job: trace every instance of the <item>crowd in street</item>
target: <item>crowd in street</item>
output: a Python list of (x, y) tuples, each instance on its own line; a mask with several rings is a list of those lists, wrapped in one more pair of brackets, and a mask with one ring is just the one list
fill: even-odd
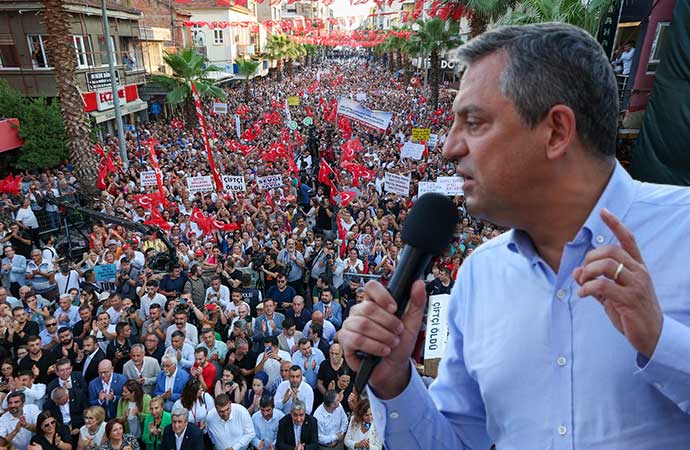
[[(48, 226), (57, 229), (65, 212), (41, 199), (47, 195), (64, 196), (81, 191), (69, 167), (22, 175), (20, 195), (2, 194), (0, 319), (0, 449), (37, 450), (139, 450), (210, 448), (226, 449), (382, 449), (382, 441), (374, 425), (366, 394), (353, 391), (354, 375), (346, 364), (336, 335), (352, 306), (365, 299), (364, 283), (374, 278), (385, 285), (396, 267), (403, 244), (400, 231), (417, 195), (418, 183), (454, 174), (453, 166), (442, 159), (441, 146), (452, 121), (450, 86), (442, 86), (439, 108), (429, 106), (424, 85), (359, 58), (350, 58), (319, 68), (306, 67), (279, 82), (271, 78), (251, 80), (248, 103), (242, 86), (227, 89), (227, 114), (212, 114), (212, 101), (204, 101), (211, 153), (221, 175), (243, 176), (247, 189), (230, 192), (189, 190), (187, 178), (212, 175), (201, 131), (183, 118), (151, 120), (126, 135), (130, 168), (122, 169), (115, 136), (106, 138), (103, 158), (112, 158), (115, 169), (107, 175), (96, 210), (122, 219), (156, 225), (158, 232), (142, 233), (124, 225), (98, 221), (90, 227), (86, 253), (76, 258), (58, 245), (60, 234), (41, 234), (37, 216), (47, 217)], [(436, 258), (426, 277), (429, 294), (449, 293), (458, 268), (475, 247), (501, 232), (464, 214), (456, 236), (444, 254)], [(392, 122), (384, 133), (335, 115), (339, 95), (355, 100), (373, 110), (393, 112)], [(427, 128), (438, 138), (420, 160), (399, 157), (402, 145), (409, 140), (412, 128)], [(408, 197), (386, 191), (385, 172), (411, 177)], [(151, 150), (160, 169), (160, 185), (141, 187), (139, 173), (153, 170)], [(154, 264), (159, 255), (170, 255), (166, 240), (176, 249), (174, 258), (164, 270)], [(279, 174), (283, 185), (262, 190), (259, 178)], [(299, 98), (299, 105), (287, 106), (288, 97)], [(423, 359), (421, 340), (414, 358)], [(463, 213), (462, 196), (454, 198)], [(240, 118), (239, 134), (234, 115)]]

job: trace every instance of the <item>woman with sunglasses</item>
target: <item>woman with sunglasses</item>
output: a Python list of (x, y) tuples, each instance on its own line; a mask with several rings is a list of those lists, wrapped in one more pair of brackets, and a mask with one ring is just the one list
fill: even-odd
[(85, 425), (80, 428), (77, 450), (98, 450), (104, 442), (105, 438), (105, 425), (104, 421), (105, 417), (105, 410), (99, 406), (89, 406), (84, 412), (84, 417)]
[(39, 445), (42, 450), (72, 450), (71, 437), (68, 427), (58, 423), (51, 411), (47, 410), (40, 413), (37, 418), (36, 427), (36, 433), (31, 439), (28, 450), (39, 449)]

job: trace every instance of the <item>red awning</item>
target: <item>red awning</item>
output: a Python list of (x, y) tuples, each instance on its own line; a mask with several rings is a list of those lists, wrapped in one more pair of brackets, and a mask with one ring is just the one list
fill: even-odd
[(0, 120), (0, 152), (8, 151), (23, 146), (23, 140), (18, 136), (19, 124), (19, 120), (14, 118), (8, 119)]

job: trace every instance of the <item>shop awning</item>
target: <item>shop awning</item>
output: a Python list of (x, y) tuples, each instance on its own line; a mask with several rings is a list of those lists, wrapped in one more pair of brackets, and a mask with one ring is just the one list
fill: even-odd
[[(123, 116), (143, 110), (148, 109), (148, 104), (140, 99), (136, 99), (121, 106), (120, 110)], [(115, 119), (115, 112), (114, 108), (103, 111), (94, 111), (89, 113), (96, 121), (97, 124), (105, 122), (111, 120)]]
[(14, 118), (6, 119), (0, 120), (0, 152), (8, 151), (23, 146), (23, 140), (18, 136), (19, 124), (19, 120)]

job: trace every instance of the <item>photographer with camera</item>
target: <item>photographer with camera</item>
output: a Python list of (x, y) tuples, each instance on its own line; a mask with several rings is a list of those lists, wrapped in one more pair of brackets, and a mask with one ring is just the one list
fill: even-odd
[(303, 272), (306, 267), (305, 259), (302, 253), (296, 249), (296, 243), (294, 239), (288, 239), (285, 248), (279, 252), (277, 260), (284, 266), (288, 285), (290, 285), (298, 294), (302, 295), (303, 291)]
[(192, 300), (198, 308), (203, 308), (205, 303), (207, 290), (211, 284), (208, 278), (204, 277), (202, 268), (200, 264), (195, 264), (190, 267), (189, 274), (186, 284), (185, 282), (183, 292), (191, 295)]
[(106, 353), (107, 358), (111, 360), (114, 367), (115, 372), (122, 373), (123, 369), (125, 363), (130, 360), (130, 352), (132, 344), (130, 340), (131, 330), (131, 326), (125, 322), (120, 322), (115, 326), (116, 336), (107, 346)]
[(138, 278), (138, 271), (133, 266), (129, 258), (123, 257), (120, 261), (120, 268), (116, 275), (116, 292), (124, 298), (129, 298), (133, 300), (137, 299), (137, 286), (140, 281)]

